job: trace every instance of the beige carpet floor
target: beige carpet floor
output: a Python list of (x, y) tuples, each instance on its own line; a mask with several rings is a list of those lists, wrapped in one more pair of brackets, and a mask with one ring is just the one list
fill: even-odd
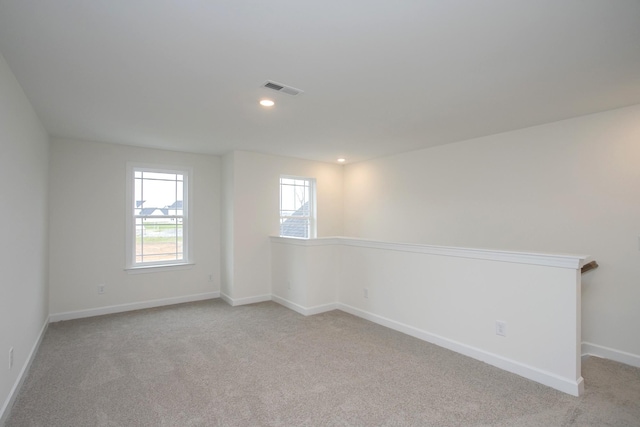
[(582, 365), (587, 389), (582, 397), (573, 397), (466, 357), (338, 311), (305, 317), (271, 302), (233, 308), (219, 300), (208, 301), (51, 324), (7, 422), (7, 427), (28, 426), (181, 426), (599, 426), (640, 426), (640, 369), (597, 358), (588, 358)]

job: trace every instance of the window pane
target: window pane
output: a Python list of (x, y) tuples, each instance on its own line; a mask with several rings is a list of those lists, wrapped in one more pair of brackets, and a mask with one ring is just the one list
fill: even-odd
[(135, 204), (134, 208), (135, 214), (140, 214), (140, 210), (144, 207), (144, 201), (142, 193), (142, 180), (140, 179), (135, 179), (134, 182), (134, 198)]
[(184, 223), (182, 218), (185, 213), (183, 202), (188, 196), (186, 186), (187, 174), (181, 172), (171, 173), (141, 169), (133, 169), (133, 187), (134, 241), (132, 245), (134, 247), (133, 262), (140, 264), (149, 264), (185, 260), (186, 232), (186, 217)]
[(281, 210), (294, 211), (298, 208), (295, 207), (295, 187), (286, 185), (281, 186)]
[(177, 174), (173, 173), (166, 173), (152, 172), (144, 171), (143, 173), (143, 177), (144, 179), (155, 180), (163, 180), (176, 181), (177, 177)]
[(144, 207), (148, 209), (151, 208), (166, 208), (172, 206), (174, 206), (177, 201), (177, 185), (175, 181), (168, 181), (146, 180), (146, 178), (143, 182)]
[(169, 261), (173, 261), (178, 260), (173, 253), (169, 254), (157, 253), (159, 254), (153, 253), (155, 254), (145, 255), (144, 257), (144, 261), (142, 262), (152, 262)]
[(308, 208), (309, 207), (308, 200), (308, 193), (306, 187), (296, 187), (296, 207), (299, 215), (303, 214), (308, 215)]
[(309, 238), (309, 220), (303, 219), (291, 218), (286, 219), (281, 219), (280, 230), (280, 235), (282, 236), (304, 238)]
[(140, 218), (136, 218), (135, 233), (135, 246), (136, 262), (142, 262), (142, 258), (143, 248), (142, 244), (143, 238), (142, 240), (143, 234), (143, 220)]
[(311, 229), (313, 210), (312, 202), (313, 194), (313, 180), (309, 179), (305, 179), (287, 178), (281, 177), (280, 182), (280, 235), (289, 237), (310, 238), (312, 234)]
[(183, 260), (183, 226), (181, 222), (173, 219), (169, 222), (161, 218), (155, 218), (153, 219), (137, 219), (141, 224), (136, 227), (136, 262), (145, 262), (177, 260)]

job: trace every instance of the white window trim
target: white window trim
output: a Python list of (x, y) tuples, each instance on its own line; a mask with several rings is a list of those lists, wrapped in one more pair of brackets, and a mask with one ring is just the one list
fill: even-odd
[[(193, 211), (192, 207), (193, 177), (193, 171), (191, 167), (165, 165), (131, 162), (127, 162), (126, 169), (126, 201), (125, 205), (126, 213), (126, 226), (125, 271), (132, 273), (157, 272), (164, 270), (187, 268), (195, 264), (193, 257)], [(179, 173), (183, 175), (185, 190), (183, 196), (183, 237), (185, 241), (183, 249), (183, 261), (174, 260), (140, 264), (135, 264), (135, 229), (134, 208), (135, 204), (134, 179), (134, 170), (165, 173)]]
[[(310, 221), (310, 230), (308, 238), (289, 236), (281, 236), (279, 237), (303, 240), (316, 239), (317, 237), (317, 211), (316, 207), (317, 189), (317, 183), (315, 178), (309, 177), (290, 175), (280, 175), (278, 182), (279, 197), (278, 204), (278, 213), (279, 223), (282, 218), (280, 214), (281, 210), (281, 186), (280, 181), (283, 179), (305, 180), (310, 182), (309, 188), (310, 194), (309, 201), (310, 199), (310, 210), (311, 214)], [(277, 230), (281, 230), (279, 226)]]

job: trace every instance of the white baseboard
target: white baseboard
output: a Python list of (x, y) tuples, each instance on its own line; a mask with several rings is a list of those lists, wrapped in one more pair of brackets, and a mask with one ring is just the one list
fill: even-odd
[(312, 307), (305, 307), (296, 303), (275, 295), (272, 295), (272, 300), (277, 303), (284, 306), (305, 316), (308, 316), (334, 310), (338, 308), (338, 303), (332, 303), (314, 306)]
[(233, 300), (227, 295), (221, 292), (220, 297), (223, 300), (228, 304), (232, 306), (233, 306)]
[(583, 342), (581, 346), (582, 356), (595, 356), (615, 361), (621, 363), (640, 368), (640, 355), (630, 353), (602, 346), (587, 342)]
[(220, 294), (221, 298), (231, 306), (237, 306), (250, 304), (268, 301), (272, 301), (272, 295), (270, 294), (241, 298), (232, 298), (225, 294)]
[(90, 317), (116, 313), (163, 306), (212, 299), (220, 297), (220, 292), (208, 292), (206, 293), (196, 294), (176, 297), (152, 300), (102, 307), (91, 309), (82, 310), (52, 314), (49, 317), (49, 322), (55, 322)]
[(453, 340), (448, 339), (384, 317), (338, 302), (337, 308), (348, 313), (428, 342), (478, 360), (504, 370), (553, 388), (571, 395), (578, 396), (582, 394), (584, 389), (583, 377), (576, 380), (559, 376), (555, 374), (520, 363)]
[(26, 378), (33, 361), (45, 334), (47, 330), (49, 321), (46, 319), (41, 329), (40, 333), (29, 354), (11, 390), (0, 411), (0, 426), (4, 426), (10, 414), (11, 409)]

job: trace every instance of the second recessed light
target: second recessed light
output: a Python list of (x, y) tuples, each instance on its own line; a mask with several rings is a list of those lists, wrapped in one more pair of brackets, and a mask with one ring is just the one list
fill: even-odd
[(275, 104), (274, 101), (267, 99), (263, 99), (259, 102), (261, 106), (267, 107), (271, 107)]

